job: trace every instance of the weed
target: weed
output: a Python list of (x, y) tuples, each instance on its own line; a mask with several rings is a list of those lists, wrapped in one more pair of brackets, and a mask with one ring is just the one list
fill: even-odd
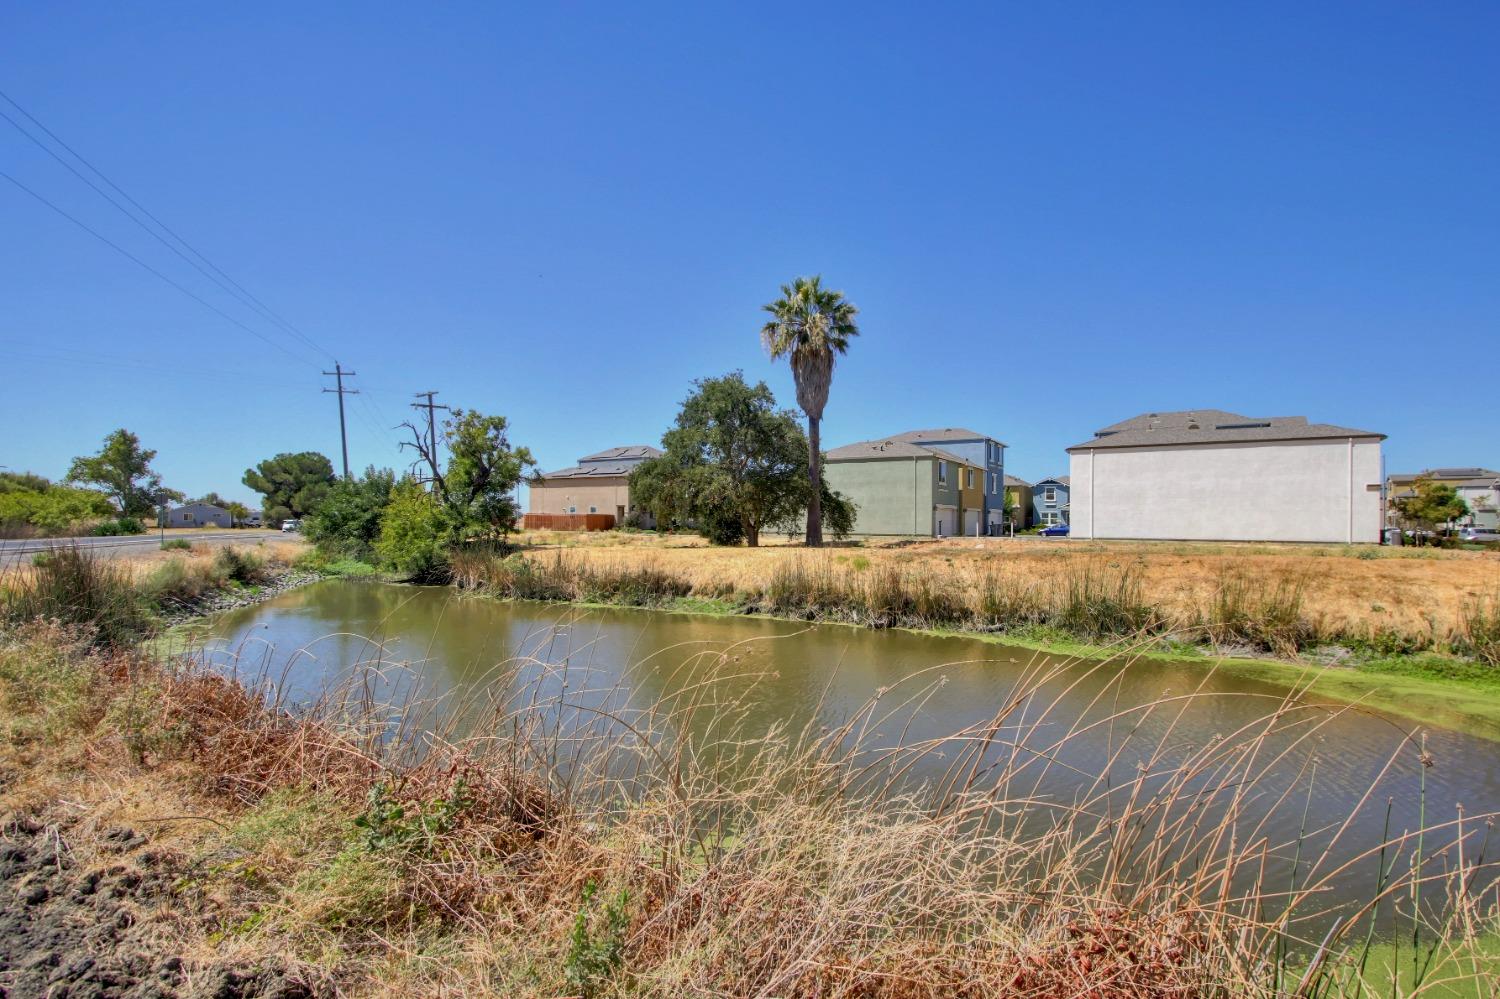
[(180, 538), (174, 538), (163, 541), (160, 546), (162, 550), (175, 551), (189, 551), (192, 547), (191, 542), (186, 539)]
[[(596, 916), (590, 911), (597, 889), (594, 880), (589, 880), (583, 888), (581, 906), (574, 919), (567, 955), (563, 965), (564, 977), (569, 987), (585, 999), (592, 999), (599, 994), (600, 986), (616, 973), (623, 961), (625, 934), (629, 921), (627, 910), (629, 895), (626, 889), (604, 903), (602, 912)], [(591, 928), (591, 923), (603, 923), (597, 933)]]
[(120, 647), (131, 645), (150, 632), (150, 623), (130, 577), (123, 569), (79, 547), (57, 547), (44, 563), (34, 566), (29, 576), (17, 579), (4, 593), (0, 617), (16, 622), (44, 619), (87, 626), (95, 642), (101, 645)]

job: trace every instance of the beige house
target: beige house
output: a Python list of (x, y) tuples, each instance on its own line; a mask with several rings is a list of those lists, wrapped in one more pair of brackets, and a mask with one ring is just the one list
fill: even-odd
[[(607, 516), (612, 518), (611, 527), (624, 526), (634, 509), (630, 501), (628, 476), (634, 467), (649, 458), (660, 456), (662, 452), (645, 444), (613, 448), (580, 458), (577, 465), (557, 471), (542, 473), (530, 482), (528, 515), (569, 516)], [(652, 527), (655, 523), (642, 511), (642, 526)]]

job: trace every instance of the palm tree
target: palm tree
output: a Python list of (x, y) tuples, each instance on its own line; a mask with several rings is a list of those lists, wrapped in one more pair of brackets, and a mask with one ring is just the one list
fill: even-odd
[(805, 540), (808, 546), (822, 546), (820, 422), (826, 405), (837, 354), (846, 353), (851, 338), (860, 334), (854, 319), (858, 310), (841, 292), (822, 288), (820, 276), (797, 278), (789, 285), (781, 285), (782, 298), (762, 307), (773, 317), (761, 329), (762, 342), (773, 360), (789, 357), (796, 388), (797, 402), (809, 421), (809, 479), (811, 487)]

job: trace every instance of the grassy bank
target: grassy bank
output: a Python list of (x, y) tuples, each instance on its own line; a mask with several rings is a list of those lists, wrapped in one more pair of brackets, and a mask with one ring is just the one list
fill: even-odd
[(82, 547), (61, 547), (35, 557), (30, 563), (0, 572), (0, 622), (21, 623), (41, 618), (88, 627), (102, 646), (123, 647), (159, 634), (171, 624), (230, 607), (249, 603), (314, 578), (374, 574), (374, 568), (351, 560), (327, 560), (303, 546), (165, 548), (149, 561), (110, 560)]
[[(1350, 869), (1328, 859), (1333, 843), (1309, 841), (1293, 880), (1265, 873), (1304, 845), (1267, 842), (1258, 831), (1270, 810), (1303, 808), (1301, 797), (1259, 794), (1285, 748), (1315, 742), (1327, 717), (1292, 706), (1186, 755), (1122, 738), (1117, 751), (1142, 761), (1141, 777), (1122, 786), (1086, 782), (1050, 823), (1027, 822), (1036, 784), (1064, 744), (1021, 704), (1051, 673), (1028, 676), (993, 716), (940, 742), (864, 743), (861, 733), (891, 708), (876, 697), (831, 731), (747, 733), (712, 679), (737, 670), (731, 654), (696, 659), (703, 681), (649, 706), (587, 711), (539, 692), (548, 681), (544, 663), (504, 663), (512, 697), (468, 706), (473, 735), (463, 736), (414, 703), (390, 710), (364, 700), (362, 677), (297, 714), (270, 709), (259, 692), (190, 666), (99, 647), (89, 633), (36, 622), (0, 631), (0, 828), (13, 855), (59, 846), (12, 884), (32, 913), (65, 903), (103, 873), (124, 897), (137, 930), (96, 958), (105, 965), (131, 946), (136, 967), (173, 969), (162, 987), (182, 991), (241, 967), (241, 980), (272, 980), (324, 995), (448, 994), (612, 997), (710, 995), (910, 997), (1390, 995), (1394, 973), (1408, 995), (1484, 995), (1493, 978), (1479, 817), (1358, 847), (1354, 867), (1382, 871), (1329, 931), (1323, 890)], [(948, 777), (924, 791), (901, 787), (891, 776), (942, 752)], [(1400, 947), (1383, 949), (1369, 931), (1374, 912), (1393, 922)], [(996, 734), (1052, 753), (998, 753)], [(1404, 900), (1425, 898), (1417, 919)], [(712, 713), (707, 730), (687, 719)]]
[(459, 552), (451, 561), (454, 584), (503, 597), (723, 613), (760, 613), (788, 619), (966, 634), (1080, 658), (1103, 658), (1118, 654), (1122, 647), (1289, 686), (1339, 701), (1355, 701), (1417, 719), (1500, 737), (1500, 590), (1468, 599), (1457, 610), (1456, 626), (1442, 635), (1405, 635), (1369, 628), (1341, 629), (1315, 613), (1302, 586), (1225, 574), (1200, 602), (1166, 608), (1148, 598), (1141, 571), (1128, 563), (1095, 560), (1071, 562), (1044, 579), (1023, 578), (999, 568), (944, 573), (926, 565), (881, 564), (839, 553), (782, 552), (762, 581), (749, 583), (731, 576), (695, 577), (647, 556), (586, 557), (568, 550), (504, 555), (487, 552)]

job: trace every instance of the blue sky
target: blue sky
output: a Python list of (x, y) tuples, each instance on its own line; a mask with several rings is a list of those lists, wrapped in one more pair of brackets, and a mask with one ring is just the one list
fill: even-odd
[(319, 392), (334, 356), (358, 373), (350, 420), (351, 463), (405, 466), (391, 431), (417, 390), (440, 389), (439, 401), (502, 413), (546, 468), (608, 445), (658, 441), (693, 378), (741, 368), (793, 405), (790, 374), (761, 353), (758, 308), (795, 274), (820, 273), (861, 307), (863, 335), (837, 371), (823, 434), (828, 447), (913, 427), (969, 425), (1009, 442), (1009, 470), (1032, 479), (1066, 470), (1063, 448), (1139, 411), (1203, 407), (1308, 418), (1386, 432), (1389, 469), (1500, 462), (1500, 77), (1500, 5), (1363, 3), (1216, 4), (596, 5), (7, 4), (0, 11), (0, 88), (326, 352), (307, 348), (215, 288), (1, 120), (0, 169), (279, 345), (272, 348), (181, 294), (0, 179), (0, 465), (57, 475), (117, 425), (140, 432), (171, 486), (245, 496), (242, 469), (280, 450), (338, 451), (335, 397)]

